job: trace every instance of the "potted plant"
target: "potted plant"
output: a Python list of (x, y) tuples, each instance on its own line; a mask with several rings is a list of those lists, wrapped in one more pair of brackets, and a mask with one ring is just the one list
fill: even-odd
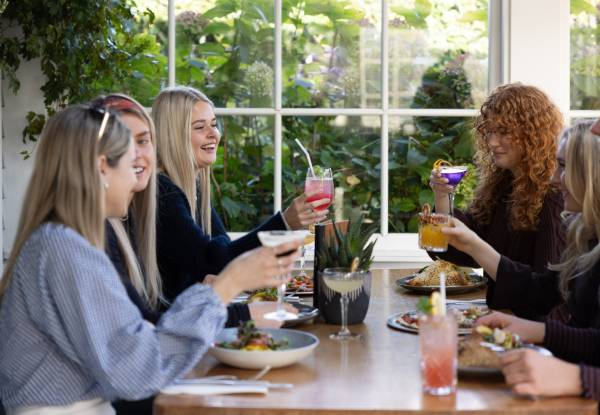
[(371, 277), (370, 269), (373, 259), (372, 255), (376, 240), (370, 241), (376, 229), (376, 223), (364, 229), (364, 215), (355, 212), (348, 221), (317, 225), (316, 230), (316, 251), (314, 291), (314, 303), (327, 323), (332, 324), (341, 324), (340, 309), (340, 295), (327, 287), (323, 280), (323, 270), (327, 268), (344, 268), (350, 270), (354, 261), (356, 270), (368, 272), (361, 288), (350, 295), (350, 301), (348, 307), (348, 324), (354, 324), (361, 323), (365, 318), (369, 304), (371, 285)]

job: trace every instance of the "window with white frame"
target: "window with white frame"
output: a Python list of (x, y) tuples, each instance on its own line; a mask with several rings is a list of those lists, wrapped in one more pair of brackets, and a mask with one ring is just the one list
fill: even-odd
[[(164, 55), (170, 50), (168, 84), (192, 85), (205, 93), (215, 102), (223, 133), (220, 152), (214, 168), (214, 203), (230, 231), (248, 231), (275, 210), (287, 207), (292, 198), (302, 192), (307, 163), (293, 139), (299, 138), (309, 150), (314, 163), (334, 170), (336, 187), (343, 190), (343, 206), (362, 209), (369, 220), (379, 223), (381, 235), (416, 231), (415, 215), (422, 204), (433, 200), (427, 183), (431, 165), (438, 157), (465, 164), (472, 159), (471, 122), (488, 89), (488, 0), (214, 0), (196, 1), (174, 0), (137, 1), (140, 6), (150, 8), (155, 13), (154, 36), (162, 43)], [(458, 191), (458, 206), (466, 206), (476, 179), (473, 174)]]

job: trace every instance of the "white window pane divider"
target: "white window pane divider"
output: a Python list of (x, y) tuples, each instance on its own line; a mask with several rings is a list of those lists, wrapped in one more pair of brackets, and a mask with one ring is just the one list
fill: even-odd
[(168, 0), (168, 38), (167, 42), (168, 48), (168, 86), (175, 86), (176, 82), (176, 72), (175, 74), (176, 66), (175, 62), (176, 52), (176, 27), (175, 0)]
[(600, 110), (572, 110), (569, 112), (569, 116), (571, 119), (578, 118), (600, 118)]
[(381, 71), (381, 83), (382, 92), (381, 96), (383, 112), (381, 116), (381, 144), (380, 149), (381, 153), (380, 158), (381, 171), (380, 186), (380, 231), (383, 236), (388, 235), (388, 227), (389, 217), (388, 213), (389, 191), (388, 151), (389, 147), (389, 72), (389, 52), (388, 29), (388, 9), (387, 0), (382, 0), (381, 19), (381, 56), (382, 60)]
[(276, 212), (282, 209), (282, 141), (283, 139), (281, 106), (282, 100), (282, 0), (275, 0), (274, 4), (275, 12), (275, 52), (275, 83), (274, 87), (275, 99), (275, 117), (274, 148), (275, 160), (274, 167), (274, 211)]
[(240, 107), (236, 108), (215, 108), (216, 115), (229, 116), (243, 115), (248, 116), (274, 116), (279, 114), (283, 116), (336, 116), (340, 115), (353, 116), (381, 116), (385, 114), (393, 116), (424, 116), (429, 117), (433, 116), (448, 117), (473, 117), (478, 114), (478, 110), (474, 109), (389, 109), (385, 110), (382, 108), (282, 108), (278, 110), (274, 108), (247, 108)]

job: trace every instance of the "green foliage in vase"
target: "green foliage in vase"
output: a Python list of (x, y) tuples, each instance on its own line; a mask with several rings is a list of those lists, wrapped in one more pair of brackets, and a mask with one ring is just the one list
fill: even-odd
[(319, 267), (321, 269), (338, 267), (343, 268), (350, 268), (355, 258), (359, 258), (358, 270), (369, 270), (373, 259), (372, 255), (376, 240), (369, 241), (376, 230), (376, 226), (372, 225), (364, 227), (363, 215), (359, 212), (354, 212), (348, 221), (347, 231), (345, 233), (339, 229), (335, 222), (333, 223), (334, 231), (329, 240), (324, 243), (319, 244), (319, 249), (316, 253), (318, 257)]

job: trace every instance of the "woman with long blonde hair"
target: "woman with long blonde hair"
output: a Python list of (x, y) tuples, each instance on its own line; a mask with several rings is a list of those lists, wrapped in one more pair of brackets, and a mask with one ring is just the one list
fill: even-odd
[(551, 350), (555, 357), (546, 357), (532, 351), (519, 350), (500, 355), (506, 380), (516, 393), (537, 396), (581, 395), (600, 401), (600, 356), (597, 351), (600, 346), (600, 175), (600, 135), (595, 134), (591, 121), (577, 124), (566, 131), (557, 155), (558, 167), (555, 178), (560, 181), (564, 199), (565, 218), (568, 226), (566, 248), (559, 263), (550, 266), (550, 270), (542, 274), (534, 273), (525, 267), (512, 264), (489, 247), (483, 244), (459, 222), (457, 228), (446, 228), (452, 243), (479, 258), (488, 272), (496, 276), (498, 288), (515, 292), (516, 301), (527, 302), (548, 308), (565, 298), (571, 319), (566, 324), (548, 317), (544, 322), (531, 321), (500, 313), (494, 313), (480, 319), (478, 323), (500, 328), (519, 334), (525, 342), (542, 343)]
[(136, 151), (134, 166), (137, 180), (133, 190), (132, 198), (127, 215), (122, 218), (108, 219), (109, 225), (106, 230), (106, 252), (119, 273), (131, 299), (138, 307), (145, 318), (155, 324), (160, 316), (159, 310), (162, 298), (162, 286), (156, 258), (156, 190), (157, 186), (154, 144), (155, 130), (151, 117), (140, 103), (125, 94), (113, 93), (94, 100), (91, 105), (107, 109), (115, 113), (123, 124), (130, 130)]
[[(479, 115), (475, 121), (476, 164), (479, 180), (474, 199), (465, 213), (456, 209), (453, 214), (501, 254), (513, 260), (530, 266), (537, 271), (543, 271), (549, 263), (557, 263), (564, 245), (564, 230), (561, 219), (562, 199), (557, 184), (551, 181), (556, 165), (556, 145), (562, 126), (562, 115), (545, 93), (536, 87), (514, 83), (500, 86), (492, 91), (483, 104)], [(447, 213), (449, 209), (448, 194), (452, 189), (438, 171), (433, 169), (430, 183), (435, 195), (435, 208), (437, 212)], [(487, 302), (490, 307), (505, 309), (513, 294), (496, 290), (494, 278), (488, 278)], [(431, 254), (463, 266), (479, 267), (478, 263), (463, 252), (450, 248), (446, 254)], [(519, 309), (513, 308), (513, 313), (532, 318), (540, 317), (528, 306)]]
[[(280, 284), (278, 275), (289, 270), (298, 254), (299, 243), (284, 244), (276, 248), (260, 248), (231, 262), (210, 286), (195, 284), (183, 292), (155, 326), (143, 319), (138, 309), (130, 300), (118, 274), (103, 250), (105, 219), (125, 217), (135, 183), (135, 149), (129, 132), (114, 115), (96, 107), (79, 105), (62, 110), (48, 121), (41, 136), (31, 177), (25, 197), (15, 243), (0, 283), (0, 377), (3, 381), (0, 397), (9, 414), (49, 413), (114, 414), (107, 401), (119, 398), (138, 399), (150, 396), (189, 371), (203, 355), (223, 326), (226, 316), (225, 304), (239, 291)], [(291, 250), (292, 254), (278, 258), (277, 255)]]
[(159, 267), (163, 276), (164, 294), (168, 300), (194, 282), (203, 280), (207, 274), (216, 274), (233, 258), (246, 251), (260, 245), (257, 234), (260, 230), (299, 229), (326, 218), (327, 211), (319, 211), (314, 208), (330, 201), (325, 199), (307, 203), (305, 194), (296, 198), (284, 212), (279, 212), (257, 228), (241, 238), (231, 241), (217, 212), (210, 205), (210, 167), (216, 160), (216, 155), (221, 136), (218, 129), (213, 103), (202, 93), (194, 88), (180, 86), (163, 89), (154, 101), (152, 115), (156, 126), (159, 175), (158, 227), (157, 231)]

